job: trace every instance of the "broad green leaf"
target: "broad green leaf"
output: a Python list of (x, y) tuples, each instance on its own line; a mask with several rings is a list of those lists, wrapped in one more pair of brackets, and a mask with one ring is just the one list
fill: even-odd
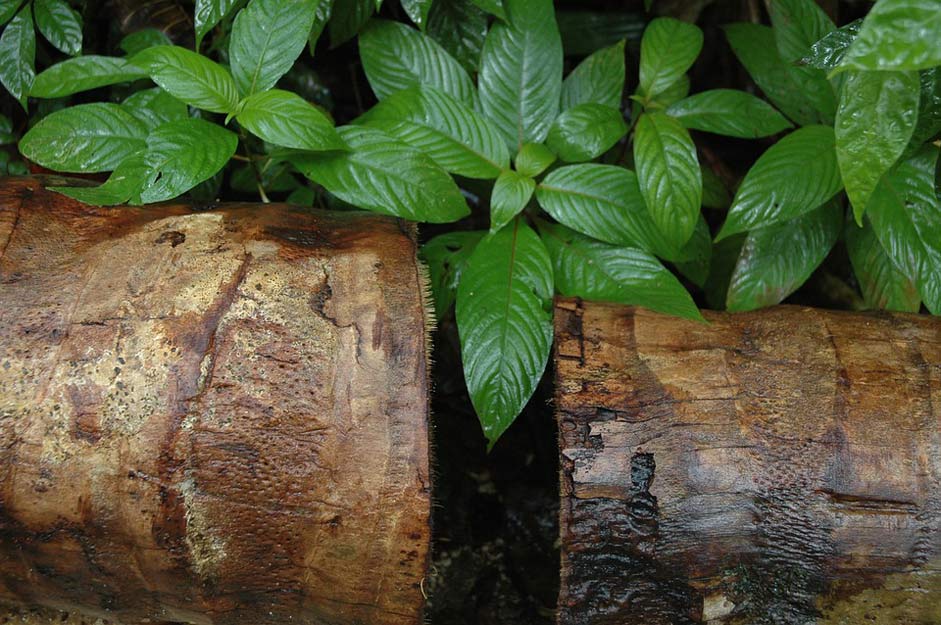
[(270, 89), (292, 66), (306, 45), (320, 0), (251, 0), (247, 6), (236, 15), (229, 41), (229, 59), (233, 78), (241, 93), (246, 97)]
[(622, 39), (626, 40), (634, 50), (638, 46), (648, 19), (640, 12), (628, 12), (606, 9), (601, 11), (575, 11), (559, 10), (556, 14), (564, 50), (566, 56), (580, 57), (589, 55), (602, 48), (614, 45)]
[(586, 237), (564, 226), (540, 222), (539, 227), (544, 242), (552, 259), (556, 290), (563, 295), (578, 297), (590, 300), (642, 306), (663, 313), (698, 320), (702, 318), (691, 297), (676, 278), (654, 256), (638, 248), (615, 246)]
[(299, 186), (290, 193), (285, 200), (287, 203), (300, 206), (313, 207), (316, 200), (316, 195), (313, 189), (305, 185), (303, 186)]
[(850, 47), (838, 69), (885, 70), (906, 71), (924, 69), (941, 65), (941, 46), (937, 45), (941, 37), (941, 8), (937, 0), (879, 0), (867, 15), (857, 37)]
[(559, 109), (562, 79), (562, 46), (554, 15), (551, 0), (505, 0), (504, 5), (510, 22), (495, 22), (488, 33), (482, 53), (479, 80), (481, 110), (497, 125), (511, 150), (518, 150), (524, 143), (544, 141)]
[(198, 50), (203, 39), (218, 23), (228, 16), (235, 6), (240, 3), (240, 0), (196, 0), (195, 5), (194, 21), (196, 37), (196, 49)]
[(565, 162), (579, 162), (594, 159), (607, 151), (626, 135), (628, 128), (619, 109), (605, 105), (590, 102), (575, 106), (559, 115), (551, 127), (546, 140), (547, 146)]
[(0, 37), (0, 81), (6, 89), (20, 104), (25, 111), (27, 104), (27, 97), (35, 77), (35, 34), (32, 21), (31, 5), (27, 3), (22, 8), (13, 18), (6, 27)]
[(378, 128), (423, 152), (445, 170), (466, 177), (488, 179), (496, 178), (509, 164), (509, 153), (500, 134), (486, 118), (444, 92), (425, 86), (406, 89), (389, 96), (358, 119), (356, 123)]
[(122, 204), (138, 196), (151, 175), (151, 168), (145, 163), (143, 151), (124, 159), (116, 168), (104, 183), (95, 187), (50, 187), (50, 190), (60, 193), (84, 203), (99, 206), (110, 206)]
[(139, 120), (150, 130), (170, 121), (187, 118), (189, 116), (187, 106), (158, 87), (136, 92), (124, 100), (121, 105), (124, 109)]
[(682, 77), (692, 65), (702, 49), (703, 37), (702, 31), (694, 25), (667, 17), (653, 19), (648, 25), (641, 40), (640, 61), (640, 73), (638, 94), (648, 99), (652, 99)]
[(884, 176), (870, 199), (866, 210), (874, 231), (890, 259), (903, 274), (915, 283), (926, 306), (933, 314), (941, 314), (941, 243), (937, 234), (941, 231), (941, 208), (935, 190), (935, 171), (938, 154), (937, 146), (928, 145), (911, 158), (900, 163)]
[(814, 44), (836, 29), (835, 25), (814, 0), (770, 0), (769, 11), (779, 54), (785, 62), (791, 63), (805, 57)]
[(920, 89), (920, 94), (916, 126), (909, 144), (909, 150), (913, 151), (918, 149), (924, 143), (936, 137), (941, 131), (941, 67), (919, 71)]
[[(689, 76), (685, 74), (676, 81), (667, 87), (652, 99), (647, 101), (645, 107), (648, 110), (657, 110), (667, 108), (687, 97), (689, 93), (690, 83)], [(644, 98), (638, 98), (638, 96), (631, 97), (636, 101), (644, 102)]]
[(90, 55), (67, 59), (52, 66), (37, 75), (30, 91), (30, 96), (42, 98), (57, 98), (105, 86), (147, 77), (147, 73), (122, 58)]
[(14, 142), (13, 128), (10, 118), (0, 113), (0, 145), (6, 145)]
[(837, 163), (833, 128), (822, 126), (806, 126), (784, 137), (759, 157), (744, 178), (735, 196), (726, 221), (715, 240), (720, 240), (732, 234), (787, 221), (820, 206), (839, 192), (843, 187)]
[(63, 109), (46, 116), (24, 135), (19, 144), (20, 152), (30, 160), (42, 166), (56, 171), (72, 173), (93, 173), (113, 170), (126, 158), (144, 149), (147, 127), (116, 103), (90, 103)]
[(194, 107), (217, 113), (228, 113), (235, 110), (239, 100), (237, 87), (228, 71), (223, 67), (203, 56), (189, 50), (176, 46), (157, 46), (144, 50), (130, 59), (131, 63), (147, 71), (153, 81), (176, 98)]
[(82, 43), (82, 24), (80, 15), (63, 0), (34, 0), (33, 8), (36, 25), (47, 41), (63, 53), (73, 56), (81, 53)]
[(148, 134), (144, 162), (151, 172), (151, 181), (141, 192), (141, 202), (150, 203), (168, 200), (179, 196), (212, 176), (226, 165), (237, 148), (238, 140), (236, 135), (218, 125), (200, 119), (189, 118), (165, 123)]
[(801, 59), (801, 64), (828, 71), (832, 70), (840, 64), (846, 52), (856, 37), (862, 25), (863, 19), (857, 19), (829, 33), (814, 43), (807, 55)]
[(729, 136), (744, 138), (757, 138), (775, 134), (793, 126), (780, 113), (767, 103), (746, 92), (728, 89), (715, 89), (692, 95), (670, 106), (666, 111), (668, 115), (678, 120), (687, 128)]
[(561, 110), (565, 111), (580, 104), (589, 103), (603, 104), (617, 109), (620, 107), (625, 83), (625, 42), (622, 40), (616, 44), (596, 51), (580, 63), (563, 81), (561, 96)]
[(842, 211), (837, 201), (831, 201), (816, 209), (802, 214), (785, 222), (754, 229), (747, 236), (730, 282), (727, 297), (727, 311), (747, 311), (779, 303), (804, 283), (827, 255), (838, 238), (843, 225)]
[(680, 254), (685, 260), (675, 262), (676, 269), (684, 276), (699, 287), (703, 287), (709, 275), (712, 251), (712, 236), (708, 225), (704, 218), (701, 214), (699, 220), (692, 236), (683, 247)]
[(502, 172), (496, 181), (491, 196), (490, 206), (491, 220), (490, 232), (495, 232), (506, 225), (523, 210), (533, 194), (535, 187), (535, 181), (531, 178), (512, 170), (507, 169)]
[(863, 228), (848, 220), (845, 232), (846, 244), (855, 275), (859, 283), (866, 305), (870, 308), (909, 312), (919, 312), (921, 300), (917, 287), (910, 278), (897, 268), (886, 252), (876, 235), (868, 219), (865, 219)]
[(808, 125), (821, 123), (832, 124), (836, 109), (836, 99), (832, 88), (824, 75), (814, 68), (798, 66), (782, 60), (777, 50), (774, 34), (771, 28), (757, 24), (738, 23), (727, 25), (724, 30), (734, 53), (757, 85), (774, 105), (798, 125)]
[(24, 0), (0, 0), (0, 27), (7, 23), (15, 14), (17, 10), (22, 4)]
[(328, 24), (331, 48), (335, 48), (356, 36), (366, 24), (375, 11), (375, 4), (373, 0), (335, 0), (332, 9), (332, 15)]
[(727, 209), (731, 203), (731, 199), (725, 185), (716, 173), (709, 167), (701, 165), (702, 178), (703, 182), (703, 196), (702, 203), (704, 207), (715, 209)]
[(634, 138), (634, 160), (641, 192), (653, 220), (662, 234), (675, 246), (682, 246), (691, 237), (699, 217), (702, 198), (702, 179), (695, 146), (685, 128), (677, 121), (663, 113), (645, 113), (637, 121)]
[(406, 88), (420, 85), (434, 87), (471, 106), (475, 103), (475, 91), (471, 79), (459, 63), (431, 38), (404, 24), (378, 19), (370, 22), (359, 37), (359, 49), (364, 71), (377, 98), (381, 100), (396, 92)]
[(725, 310), (729, 284), (746, 237), (746, 233), (738, 233), (714, 244), (712, 250), (709, 274), (703, 287), (706, 301), (709, 308), (716, 310)]
[(853, 71), (848, 74), (843, 89), (835, 125), (837, 158), (841, 174), (857, 223), (861, 224), (866, 205), (879, 180), (903, 153), (911, 138), (916, 125), (920, 93), (919, 78), (917, 72), (879, 72)]
[(504, 6), (504, 0), (469, 0), (475, 5), (482, 10), (495, 16), (503, 20), (507, 20), (507, 15)]
[(335, 0), (320, 0), (317, 6), (315, 13), (314, 21), (308, 37), (308, 46), (310, 55), (314, 56), (316, 47), (322, 33), (327, 24), (331, 19), (333, 7)]
[(526, 176), (534, 177), (540, 174), (548, 168), (556, 159), (556, 154), (544, 145), (540, 143), (527, 143), (522, 146), (514, 159), (514, 165), (516, 170), (520, 173)]
[(427, 34), (441, 45), (470, 74), (476, 73), (487, 30), (487, 15), (468, 0), (435, 0), (428, 17)]
[(132, 33), (126, 36), (120, 41), (119, 46), (128, 56), (132, 56), (148, 48), (163, 45), (172, 45), (170, 38), (162, 31), (155, 28), (147, 28)]
[(439, 321), (445, 317), (454, 302), (455, 296), (463, 270), (474, 249), (485, 233), (481, 231), (453, 231), (434, 237), (421, 247), (419, 254), (428, 267), (436, 317)]
[(466, 201), (451, 177), (426, 155), (401, 141), (375, 129), (356, 126), (345, 126), (337, 129), (342, 139), (352, 148), (351, 152), (304, 153), (295, 156), (291, 159), (301, 172), (344, 201), (372, 211), (424, 222), (441, 223), (454, 221), (467, 215), (469, 211)]
[(549, 355), (553, 332), (551, 314), (553, 268), (542, 241), (520, 218), (510, 225), (480, 241), (464, 269), (457, 292), (456, 313), (466, 383), (473, 404), (491, 447), (526, 405), (544, 371)]
[(559, 222), (584, 234), (615, 245), (637, 247), (672, 260), (680, 258), (680, 247), (670, 243), (659, 231), (653, 222), (642, 197), (636, 175), (631, 171), (618, 166), (598, 164), (580, 164), (561, 167), (548, 174), (538, 186), (536, 192), (537, 201), (543, 209)]
[(421, 29), (424, 30), (428, 20), (428, 15), (432, 5), (432, 0), (400, 0), (401, 6), (412, 22)]
[(244, 100), (241, 110), (236, 117), (239, 123), (253, 134), (266, 142), (283, 147), (314, 151), (347, 149), (346, 143), (342, 140), (326, 115), (296, 94), (286, 91), (273, 89), (252, 95)]

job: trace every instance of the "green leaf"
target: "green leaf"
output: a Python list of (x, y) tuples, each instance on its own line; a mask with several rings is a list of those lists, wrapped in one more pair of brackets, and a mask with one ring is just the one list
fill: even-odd
[(638, 93), (648, 99), (652, 99), (682, 77), (692, 65), (700, 53), (703, 43), (702, 31), (694, 25), (667, 17), (653, 19), (648, 25), (641, 40), (640, 63), (640, 73)]
[(0, 145), (4, 145), (12, 143), (15, 141), (12, 124), (10, 118), (0, 113)]
[(120, 106), (139, 120), (150, 130), (170, 121), (187, 118), (189, 116), (187, 106), (158, 87), (136, 92), (125, 99)]
[(937, 0), (879, 0), (867, 15), (856, 39), (850, 47), (838, 69), (885, 70), (907, 71), (924, 69), (941, 65), (941, 46), (937, 46), (941, 37), (941, 9)]
[[(690, 83), (689, 76), (685, 74), (659, 94), (652, 99), (648, 100), (645, 107), (648, 110), (655, 110), (667, 108), (687, 97), (689, 93)], [(636, 102), (639, 96), (631, 96)], [(640, 103), (644, 102), (644, 98), (639, 98)]]
[(406, 144), (375, 129), (355, 126), (337, 128), (342, 139), (352, 148), (352, 152), (305, 153), (294, 156), (292, 160), (301, 172), (344, 201), (372, 211), (424, 222), (441, 223), (455, 221), (469, 214), (469, 209), (460, 191), (450, 176), (426, 155)]
[(916, 125), (920, 91), (919, 78), (917, 72), (868, 72), (852, 71), (848, 76), (844, 84), (835, 126), (837, 159), (842, 177), (857, 223), (861, 222), (866, 205), (879, 180), (903, 153), (911, 138)]
[(535, 187), (535, 181), (531, 178), (512, 170), (507, 169), (500, 174), (495, 183), (491, 196), (490, 206), (491, 210), (491, 223), (490, 232), (496, 232), (507, 224), (523, 210), (533, 194)]
[(440, 321), (445, 317), (454, 301), (462, 273), (467, 262), (484, 233), (480, 231), (453, 231), (434, 237), (420, 248), (420, 257), (428, 267), (436, 317)]
[(326, 115), (296, 94), (282, 90), (274, 89), (249, 96), (244, 100), (243, 105), (237, 117), (239, 123), (256, 136), (269, 143), (283, 147), (314, 151), (347, 149), (345, 142), (341, 139)]
[(726, 221), (715, 240), (720, 240), (732, 234), (784, 222), (819, 207), (843, 189), (837, 163), (833, 128), (822, 126), (806, 126), (786, 136), (766, 151), (754, 164), (744, 178), (735, 196)]
[(239, 100), (237, 87), (228, 71), (223, 67), (203, 56), (189, 50), (176, 46), (156, 46), (142, 51), (130, 59), (131, 63), (147, 71), (153, 81), (176, 98), (197, 108), (218, 113), (229, 113), (235, 110)]
[(428, 17), (427, 34), (441, 45), (470, 75), (476, 72), (487, 31), (487, 15), (468, 0), (435, 0)]
[(586, 56), (602, 48), (611, 46), (624, 39), (635, 49), (639, 43), (648, 19), (641, 12), (626, 12), (606, 9), (602, 11), (572, 11), (560, 10), (556, 13), (564, 50), (566, 56)]
[(701, 165), (701, 169), (703, 184), (703, 193), (702, 206), (715, 209), (727, 209), (731, 203), (731, 199), (725, 185), (722, 181), (711, 168)]
[(544, 145), (540, 143), (526, 143), (521, 147), (514, 160), (515, 169), (520, 173), (526, 176), (534, 177), (540, 174), (548, 168), (556, 159), (556, 154)]
[(8, 22), (14, 15), (24, 0), (0, 0), (0, 26), (2, 26)]
[(27, 103), (27, 97), (35, 77), (35, 34), (33, 28), (30, 4), (26, 4), (13, 18), (6, 27), (0, 37), (0, 81), (7, 90), (20, 104), (26, 111)]
[(331, 18), (333, 10), (334, 0), (320, 0), (315, 11), (315, 18), (308, 37), (308, 46), (310, 55), (314, 56), (317, 44), (324, 29)]
[(401, 6), (412, 22), (421, 29), (424, 30), (428, 20), (428, 15), (432, 5), (432, 0), (400, 0)]
[(486, 118), (444, 92), (427, 86), (410, 88), (391, 95), (358, 119), (356, 123), (380, 129), (423, 152), (447, 171), (470, 178), (493, 179), (509, 165), (509, 153), (499, 133)]
[(676, 278), (652, 254), (636, 248), (615, 246), (586, 237), (564, 226), (540, 222), (539, 227), (544, 242), (552, 259), (556, 290), (563, 295), (578, 297), (590, 300), (642, 306), (663, 313), (698, 320), (702, 318), (691, 297)]
[(839, 236), (843, 222), (841, 209), (838, 202), (832, 201), (814, 210), (804, 213), (785, 222), (752, 230), (747, 236), (730, 282), (727, 297), (727, 311), (747, 311), (779, 303), (805, 282), (827, 255)]
[(836, 29), (835, 25), (814, 0), (771, 0), (769, 10), (778, 50), (783, 60), (789, 63), (796, 61), (804, 57), (814, 44)]
[(939, 148), (928, 144), (911, 158), (900, 163), (884, 176), (870, 199), (866, 210), (874, 231), (887, 254), (899, 270), (917, 285), (919, 293), (932, 314), (941, 314), (941, 243), (938, 238), (941, 227), (941, 208), (935, 190), (935, 171)]
[(631, 171), (617, 166), (598, 164), (581, 164), (561, 167), (548, 174), (538, 186), (536, 192), (537, 201), (543, 209), (559, 222), (582, 233), (608, 243), (639, 248), (672, 260), (680, 257), (680, 247), (669, 242), (660, 232), (654, 223), (644, 202), (636, 175)]
[(812, 45), (810, 53), (801, 59), (801, 63), (819, 69), (830, 71), (839, 65), (849, 47), (855, 39), (864, 21), (860, 18), (841, 27), (827, 34)]
[(42, 119), (24, 135), (19, 144), (20, 152), (30, 160), (42, 166), (56, 171), (74, 173), (92, 173), (113, 170), (126, 158), (144, 149), (147, 130), (142, 123), (117, 104), (109, 103), (92, 103), (79, 105), (54, 112)]
[(728, 89), (716, 89), (698, 93), (673, 104), (665, 111), (668, 115), (678, 120), (687, 128), (740, 138), (757, 138), (772, 135), (792, 127), (791, 123), (767, 103), (746, 92)]
[(30, 92), (30, 96), (42, 98), (58, 98), (109, 85), (146, 78), (147, 74), (139, 68), (129, 63), (124, 58), (90, 55), (67, 59), (50, 67), (36, 76)]
[(335, 48), (356, 36), (367, 23), (375, 10), (374, 0), (336, 0), (333, 5), (331, 17), (328, 24), (331, 48)]
[(707, 223), (701, 214), (699, 220), (692, 236), (684, 246), (680, 254), (685, 260), (674, 262), (678, 271), (693, 283), (702, 288), (708, 278), (711, 264), (712, 246), (712, 236)]
[(141, 200), (145, 203), (164, 201), (177, 197), (211, 177), (226, 165), (237, 149), (238, 139), (235, 134), (215, 124), (200, 119), (188, 118), (166, 123), (152, 131), (147, 138), (147, 149), (143, 160), (151, 173), (150, 183), (141, 191)]
[(641, 191), (654, 222), (662, 234), (675, 246), (682, 246), (691, 236), (699, 217), (702, 198), (702, 179), (695, 146), (685, 128), (677, 121), (662, 113), (645, 113), (637, 121), (634, 138), (634, 159)]
[(466, 384), (473, 404), (491, 448), (525, 406), (534, 391), (548, 360), (553, 332), (551, 314), (553, 269), (548, 254), (538, 236), (521, 219), (480, 241), (463, 271), (457, 294), (456, 312)]
[(404, 24), (377, 19), (370, 22), (359, 38), (359, 48), (364, 71), (377, 98), (381, 100), (396, 92), (413, 86), (424, 85), (434, 87), (469, 105), (473, 105), (476, 99), (473, 83), (459, 63), (431, 38)]
[(37, 27), (49, 43), (64, 53), (73, 56), (81, 52), (82, 44), (82, 25), (80, 16), (63, 0), (34, 0), (34, 14)]
[(626, 135), (628, 129), (620, 110), (606, 105), (593, 103), (584, 103), (567, 110), (557, 117), (550, 129), (547, 138), (547, 144), (564, 162), (579, 162), (594, 159), (607, 151)]
[(472, 3), (482, 10), (497, 17), (502, 20), (506, 20), (508, 18), (504, 8), (503, 0), (471, 0)]
[(105, 183), (95, 187), (50, 187), (50, 190), (60, 193), (84, 203), (99, 206), (110, 206), (122, 204), (137, 196), (150, 178), (151, 170), (144, 160), (144, 154), (142, 152), (124, 159), (116, 168)]
[(305, 185), (296, 187), (287, 197), (285, 201), (290, 204), (308, 207), (313, 207), (316, 197), (314, 190)]
[(724, 310), (726, 306), (728, 287), (746, 237), (746, 233), (739, 233), (722, 240), (713, 245), (710, 263), (709, 274), (703, 287), (706, 301), (709, 308), (716, 310)]
[(581, 62), (563, 81), (561, 96), (561, 110), (565, 111), (580, 104), (589, 103), (603, 104), (618, 109), (621, 104), (625, 81), (625, 59), (624, 55), (625, 43), (623, 40), (614, 45), (598, 50)]
[(917, 288), (911, 279), (898, 269), (886, 252), (867, 218), (862, 228), (849, 220), (845, 232), (845, 240), (853, 268), (867, 306), (871, 308), (917, 313), (920, 309), (921, 299)]
[(320, 0), (251, 0), (245, 9), (241, 10), (234, 20), (229, 42), (229, 57), (232, 75), (241, 93), (248, 96), (270, 89), (292, 66), (306, 45)]
[(511, 150), (518, 150), (526, 142), (540, 143), (544, 141), (559, 109), (562, 77), (562, 46), (553, 11), (551, 0), (508, 0), (504, 3), (510, 23), (496, 22), (487, 36), (481, 58), (479, 81), (481, 109), (498, 127)]
[(172, 45), (170, 38), (162, 31), (155, 28), (146, 28), (127, 35), (120, 41), (119, 46), (127, 55), (132, 56), (148, 48), (163, 45)]
[(194, 21), (196, 37), (196, 49), (198, 50), (203, 39), (218, 23), (228, 16), (235, 6), (239, 4), (240, 0), (196, 0), (195, 5)]
[(936, 137), (941, 131), (941, 67), (919, 71), (920, 87), (920, 95), (916, 126), (909, 145), (911, 149), (917, 149), (924, 143)]

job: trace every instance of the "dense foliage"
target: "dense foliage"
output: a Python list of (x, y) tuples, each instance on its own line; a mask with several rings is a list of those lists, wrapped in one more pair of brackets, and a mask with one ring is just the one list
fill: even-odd
[[(637, 305), (692, 319), (702, 319), (688, 286), (709, 305), (739, 311), (777, 304), (798, 289), (842, 240), (867, 307), (941, 313), (941, 210), (936, 189), (941, 98), (941, 3), (929, 0), (879, 0), (865, 18), (838, 27), (813, 0), (769, 0), (770, 27), (754, 21), (725, 24), (726, 41), (766, 100), (744, 90), (713, 88), (690, 94), (689, 71), (701, 53), (705, 35), (696, 25), (667, 16), (648, 19), (628, 78), (624, 39), (594, 50), (566, 74), (563, 39), (551, 0), (401, 0), (400, 8), (412, 23), (373, 17), (383, 0), (196, 0), (194, 17), (195, 50), (173, 44), (160, 30), (141, 30), (121, 40), (122, 56), (82, 55), (82, 18), (65, 0), (0, 0), (0, 82), (22, 107), (39, 102), (18, 148), (27, 160), (58, 172), (111, 175), (99, 186), (57, 188), (62, 193), (96, 205), (160, 202), (188, 192), (215, 198), (230, 161), (229, 185), (238, 191), (283, 192), (292, 203), (358, 207), (424, 223), (460, 223), (424, 244), (439, 317), (454, 307), (468, 391), (492, 446), (529, 400), (546, 366), (552, 340), (551, 300), (554, 294)], [(338, 128), (329, 112), (290, 86), (305, 49), (313, 55), (325, 27), (334, 46), (357, 36), (362, 69), (378, 103)], [(740, 180), (724, 180), (704, 155), (701, 136), (764, 140), (765, 149)], [(35, 29), (67, 58), (35, 74)], [(489, 214), (489, 229), (473, 230), (469, 196)], [(15, 140), (11, 120), (0, 116), (0, 143)], [(106, 98), (67, 106), (70, 96), (90, 91)], [(14, 174), (24, 169), (6, 156), (2, 165)]]

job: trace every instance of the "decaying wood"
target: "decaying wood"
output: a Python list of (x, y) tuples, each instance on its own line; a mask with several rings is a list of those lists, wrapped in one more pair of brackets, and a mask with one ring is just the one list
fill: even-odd
[(925, 316), (880, 314), (866, 315), (783, 307), (739, 315), (707, 313), (710, 324), (685, 321), (629, 308), (564, 300), (556, 306), (557, 409), (560, 429), (562, 581), (558, 620), (561, 625), (618, 624), (748, 624), (936, 625), (941, 622), (941, 321)]
[(226, 205), (196, 213), (183, 206), (93, 208), (46, 190), (36, 178), (0, 180), (0, 603), (35, 604), (125, 621), (175, 621), (199, 624), (412, 624), (420, 621), (429, 539), (430, 490), (427, 446), (426, 307), (413, 230), (401, 221), (363, 214), (312, 212), (281, 205)]

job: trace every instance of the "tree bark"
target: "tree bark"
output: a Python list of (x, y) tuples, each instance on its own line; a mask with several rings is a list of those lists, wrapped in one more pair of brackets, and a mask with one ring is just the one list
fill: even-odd
[(428, 564), (430, 497), (426, 346), (429, 314), (413, 228), (402, 221), (357, 213), (314, 212), (284, 205), (225, 205), (200, 213), (182, 205), (94, 208), (46, 190), (38, 179), (0, 179), (0, 602), (41, 605), (125, 621), (175, 621), (198, 624), (408, 624), (421, 622), (423, 578)]
[(559, 624), (860, 624), (927, 625), (941, 623), (941, 322), (926, 315), (854, 314), (785, 306), (747, 314), (706, 313), (709, 325), (622, 307), (561, 299), (556, 306), (557, 409), (560, 430), (562, 575), (558, 619)]

